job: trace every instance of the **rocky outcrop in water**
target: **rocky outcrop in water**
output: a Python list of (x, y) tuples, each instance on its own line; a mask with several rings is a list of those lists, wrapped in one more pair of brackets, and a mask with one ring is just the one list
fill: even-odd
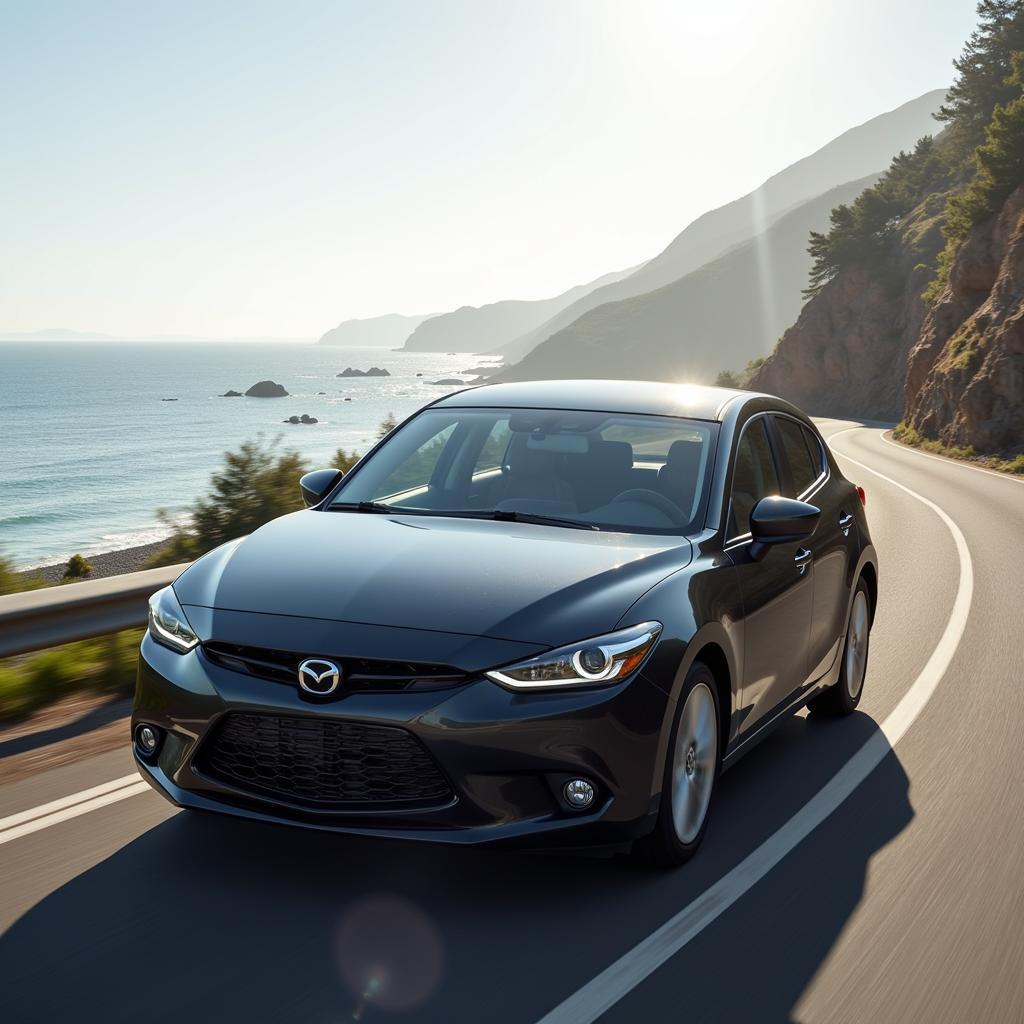
[(365, 371), (356, 368), (348, 367), (342, 372), (335, 375), (340, 378), (384, 377), (390, 377), (389, 370), (373, 366)]
[(283, 386), (271, 380), (264, 380), (256, 383), (245, 392), (245, 397), (265, 397), (269, 398), (278, 397), (287, 397), (289, 394)]
[(293, 415), (284, 420), (283, 422), (289, 424), (318, 424), (318, 419), (307, 414)]
[(228, 390), (228, 391), (217, 397), (243, 397), (243, 393), (238, 391), (232, 390)]

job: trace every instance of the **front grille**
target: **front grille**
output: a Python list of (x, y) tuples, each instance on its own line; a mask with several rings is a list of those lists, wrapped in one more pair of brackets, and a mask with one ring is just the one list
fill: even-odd
[(459, 684), (467, 678), (466, 674), (451, 666), (422, 663), (349, 658), (230, 644), (212, 641), (203, 645), (204, 653), (215, 663), (226, 668), (273, 681), (298, 685), (298, 664), (306, 658), (326, 656), (340, 666), (342, 674), (342, 683), (338, 693), (440, 688)]
[(221, 722), (200, 750), (197, 766), (201, 772), (236, 789), (322, 809), (369, 809), (402, 805), (435, 805), (449, 802), (454, 795), (436, 763), (417, 738), (404, 729), (317, 718), (231, 712)]

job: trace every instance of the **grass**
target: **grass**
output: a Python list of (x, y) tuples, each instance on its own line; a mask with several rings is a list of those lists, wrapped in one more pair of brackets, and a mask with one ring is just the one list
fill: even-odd
[(132, 629), (99, 638), (60, 646), (35, 654), (18, 656), (0, 660), (0, 721), (22, 718), (43, 707), (72, 693), (89, 692), (130, 696), (134, 686), (138, 647), (144, 630)]
[(1024, 453), (1011, 456), (979, 454), (972, 446), (961, 447), (949, 445), (937, 440), (927, 438), (914, 428), (904, 423), (900, 423), (893, 429), (893, 437), (902, 443), (935, 454), (966, 461), (987, 468), (1011, 474), (1024, 475)]

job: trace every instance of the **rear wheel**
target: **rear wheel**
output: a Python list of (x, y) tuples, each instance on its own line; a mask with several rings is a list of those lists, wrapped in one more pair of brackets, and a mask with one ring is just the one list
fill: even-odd
[(870, 595), (866, 582), (861, 577), (854, 594), (842, 656), (839, 680), (835, 684), (809, 702), (809, 708), (812, 714), (833, 716), (850, 714), (857, 707), (862, 693), (868, 660), (871, 617)]
[(719, 712), (715, 680), (710, 670), (701, 662), (695, 662), (688, 674), (678, 706), (672, 739), (666, 761), (660, 809), (654, 831), (636, 845), (637, 854), (644, 859), (663, 866), (678, 866), (692, 857), (702, 841), (707, 825), (713, 792), (720, 765)]

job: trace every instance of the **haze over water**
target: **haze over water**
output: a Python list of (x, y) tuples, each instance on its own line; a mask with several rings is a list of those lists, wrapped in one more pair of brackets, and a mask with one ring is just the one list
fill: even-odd
[[(147, 543), (166, 535), (155, 514), (159, 507), (179, 516), (193, 499), (207, 490), (210, 474), (221, 467), (223, 452), (261, 434), (301, 453), (311, 468), (326, 463), (339, 446), (364, 452), (374, 441), (379, 424), (390, 412), (400, 419), (447, 390), (423, 382), (453, 376), (479, 362), (471, 354), (416, 353), (277, 343), (0, 343), (3, 427), (0, 431), (0, 552), (23, 568), (63, 560), (76, 552), (90, 554)], [(228, 389), (244, 391), (257, 381), (270, 378), (284, 385), (292, 397), (279, 399), (217, 398)], [(391, 378), (337, 379), (347, 365), (365, 370), (374, 364), (389, 370)], [(305, 412), (320, 419), (317, 425), (288, 425), (281, 420)]]

